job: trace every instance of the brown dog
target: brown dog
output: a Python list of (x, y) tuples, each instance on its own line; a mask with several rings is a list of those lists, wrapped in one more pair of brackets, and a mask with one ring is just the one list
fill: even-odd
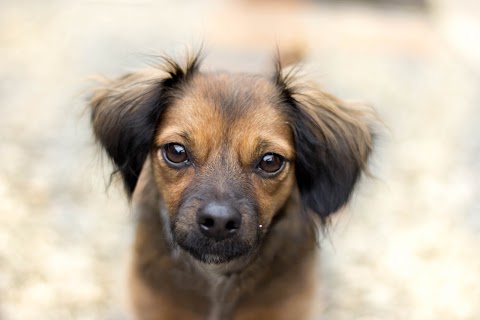
[(300, 84), (294, 76), (282, 73), (280, 64), (272, 77), (248, 74), (204, 73), (199, 70), (199, 57), (195, 55), (183, 66), (167, 58), (161, 66), (145, 72), (132, 73), (106, 83), (104, 87), (97, 90), (90, 102), (95, 136), (112, 160), (125, 185), (128, 196), (132, 198), (139, 217), (137, 229), (131, 278), (131, 295), (137, 319), (306, 319), (313, 301), (316, 242), (315, 220), (325, 223), (330, 215), (346, 203), (372, 149), (372, 110), (348, 104), (308, 84)]

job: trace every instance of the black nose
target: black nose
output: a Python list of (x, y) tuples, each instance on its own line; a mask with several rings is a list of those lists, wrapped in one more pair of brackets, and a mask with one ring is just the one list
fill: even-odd
[(231, 237), (239, 230), (241, 223), (241, 214), (234, 208), (227, 204), (214, 202), (208, 204), (200, 209), (197, 214), (197, 222), (203, 235), (218, 241)]

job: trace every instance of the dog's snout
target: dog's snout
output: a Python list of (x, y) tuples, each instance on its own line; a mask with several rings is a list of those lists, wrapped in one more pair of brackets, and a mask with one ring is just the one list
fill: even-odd
[(197, 213), (197, 222), (201, 231), (204, 235), (217, 241), (223, 240), (232, 236), (238, 231), (241, 225), (241, 216), (240, 212), (230, 205), (221, 203), (214, 202), (208, 204), (200, 209)]

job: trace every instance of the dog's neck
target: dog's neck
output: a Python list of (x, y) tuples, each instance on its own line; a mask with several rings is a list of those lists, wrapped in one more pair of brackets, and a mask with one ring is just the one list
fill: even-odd
[(230, 273), (225, 273), (222, 269), (215, 265), (211, 265), (202, 263), (197, 264), (199, 272), (205, 277), (209, 283), (208, 295), (211, 302), (208, 318), (208, 320), (230, 319), (241, 292), (238, 290), (241, 271)]

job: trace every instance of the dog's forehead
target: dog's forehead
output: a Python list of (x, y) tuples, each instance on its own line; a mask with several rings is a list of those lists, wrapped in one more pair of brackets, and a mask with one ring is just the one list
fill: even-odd
[(250, 75), (214, 74), (199, 74), (186, 85), (172, 104), (163, 115), (157, 140), (164, 140), (169, 136), (179, 135), (186, 136), (194, 143), (199, 143), (210, 148), (221, 145), (229, 145), (236, 148), (253, 149), (260, 143), (269, 143), (280, 148), (282, 152), (290, 154), (292, 146), (291, 132), (286, 118), (283, 113), (278, 90), (268, 79)]
[(220, 130), (224, 133), (230, 129), (240, 128), (252, 131), (265, 131), (284, 130), (286, 120), (282, 111), (278, 89), (268, 80), (254, 75), (232, 74), (200, 74), (190, 81), (181, 91), (173, 103), (167, 110), (164, 116), (167, 121), (163, 124), (182, 127), (182, 130), (194, 131), (201, 130)]
[(246, 116), (250, 116), (252, 112), (268, 112), (273, 116), (279, 113), (269, 109), (277, 106), (279, 102), (279, 91), (271, 81), (257, 75), (241, 74), (215, 73), (217, 74), (200, 74), (193, 78), (184, 90), (182, 99), (184, 102), (197, 104), (200, 110), (214, 112), (222, 116), (224, 121), (233, 122)]

